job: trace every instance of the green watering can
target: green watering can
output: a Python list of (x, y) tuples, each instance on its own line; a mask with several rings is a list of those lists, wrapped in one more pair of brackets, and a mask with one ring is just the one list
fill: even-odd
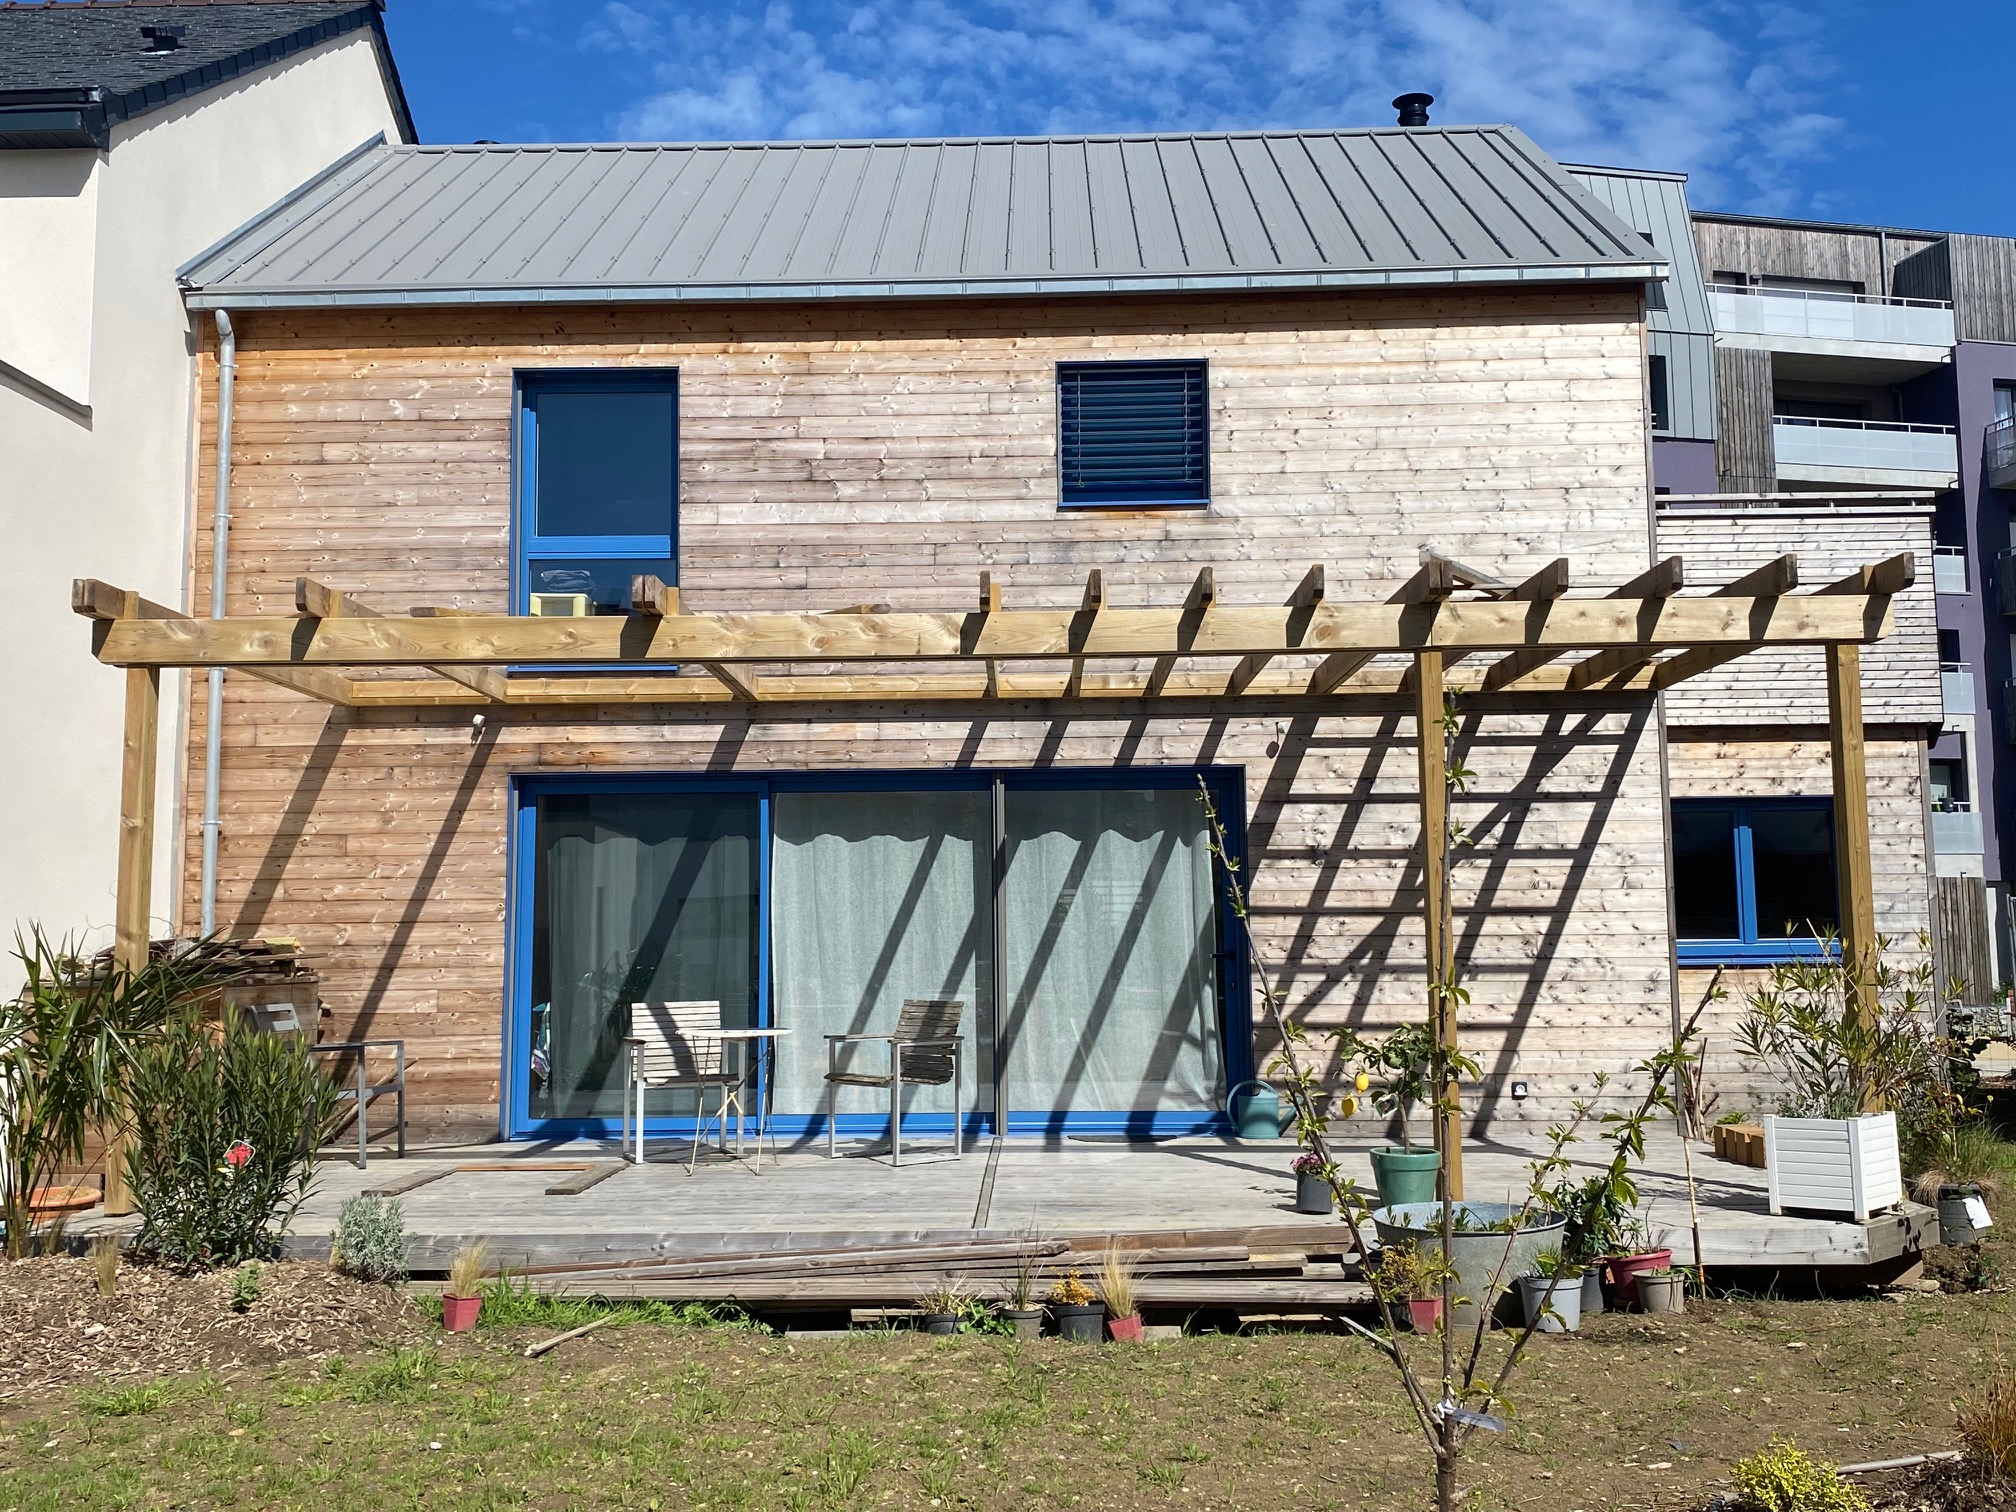
[(1256, 1079), (1241, 1083), (1228, 1094), (1227, 1109), (1240, 1139), (1277, 1139), (1283, 1135), (1291, 1118), (1283, 1110), (1279, 1095), (1270, 1083)]

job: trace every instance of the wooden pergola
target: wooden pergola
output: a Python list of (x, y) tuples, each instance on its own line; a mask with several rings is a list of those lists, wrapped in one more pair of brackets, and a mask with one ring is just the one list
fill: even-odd
[[(1101, 571), (1091, 569), (1078, 607), (1007, 607), (1002, 584), (981, 573), (977, 600), (967, 609), (912, 613), (873, 603), (820, 613), (686, 613), (677, 587), (637, 576), (627, 613), (565, 618), (509, 615), (429, 606), (388, 614), (308, 577), (297, 580), (294, 615), (197, 619), (93, 579), (74, 583), (73, 609), (91, 620), (97, 660), (127, 670), (116, 926), (117, 959), (136, 968), (148, 947), (160, 669), (230, 667), (342, 708), (503, 709), (578, 705), (684, 707), (699, 715), (847, 703), (988, 705), (1129, 700), (1191, 714), (1201, 701), (1217, 713), (1292, 700), (1313, 712), (1346, 713), (1406, 698), (1417, 720), (1429, 982), (1445, 981), (1454, 969), (1446, 877), (1446, 768), (1440, 724), (1449, 693), (1473, 711), (1658, 692), (1763, 647), (1811, 646), (1825, 650), (1840, 918), (1848, 958), (1866, 963), (1875, 946), (1860, 682), (1860, 647), (1891, 632), (1892, 598), (1915, 580), (1908, 552), (1802, 593), (1796, 557), (1780, 556), (1731, 583), (1687, 593), (1683, 561), (1675, 556), (1611, 591), (1574, 595), (1566, 558), (1511, 583), (1424, 549), (1420, 570), (1384, 601), (1332, 600), (1320, 564), (1278, 605), (1227, 604), (1205, 566), (1179, 604), (1129, 608), (1110, 603)], [(1462, 1194), (1454, 1109), (1437, 1131)], [(1437, 1012), (1437, 1032), (1454, 1045), (1454, 1012)]]

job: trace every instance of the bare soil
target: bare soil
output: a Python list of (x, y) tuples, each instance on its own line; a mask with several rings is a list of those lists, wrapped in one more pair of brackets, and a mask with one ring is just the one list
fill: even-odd
[(377, 1343), (410, 1341), (424, 1329), (421, 1312), (406, 1295), (383, 1286), (367, 1286), (318, 1263), (271, 1263), (259, 1268), (258, 1300), (241, 1313), (232, 1307), (233, 1271), (181, 1273), (122, 1258), (113, 1297), (98, 1294), (95, 1263), (87, 1258), (56, 1256), (0, 1264), (0, 1411), (6, 1404), (74, 1384), (241, 1370), (368, 1349)]

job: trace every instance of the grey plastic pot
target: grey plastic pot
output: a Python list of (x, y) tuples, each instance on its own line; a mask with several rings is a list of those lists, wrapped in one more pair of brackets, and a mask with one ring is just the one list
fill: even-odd
[(1067, 1341), (1086, 1343), (1098, 1343), (1104, 1340), (1105, 1309), (1103, 1303), (1088, 1304), (1051, 1304), (1050, 1311), (1057, 1324), (1059, 1335)]
[(1661, 1275), (1640, 1273), (1636, 1278), (1639, 1303), (1645, 1313), (1682, 1313), (1685, 1309), (1685, 1278), (1679, 1274)]
[(1580, 1310), (1583, 1317), (1598, 1315), (1606, 1311), (1606, 1305), (1603, 1288), (1602, 1267), (1593, 1265), (1583, 1274)]
[(1297, 1172), (1297, 1181), (1295, 1209), (1298, 1213), (1329, 1215), (1334, 1209), (1334, 1195), (1328, 1182), (1319, 1174), (1312, 1172)]
[(1041, 1307), (1019, 1309), (1003, 1307), (999, 1315), (1012, 1326), (1016, 1339), (1033, 1339), (1041, 1337), (1044, 1311)]
[[(1474, 1326), (1481, 1307), (1488, 1307), (1495, 1321), (1510, 1321), (1518, 1306), (1508, 1298), (1512, 1283), (1520, 1276), (1537, 1273), (1537, 1257), (1546, 1250), (1558, 1251), (1566, 1219), (1558, 1213), (1530, 1213), (1523, 1229), (1517, 1233), (1483, 1230), (1475, 1226), (1514, 1218), (1520, 1210), (1505, 1204), (1467, 1202), (1454, 1205), (1459, 1216), (1467, 1214), (1472, 1227), (1452, 1234), (1448, 1257), (1457, 1274), (1456, 1293), (1460, 1299), (1451, 1310), (1451, 1326), (1463, 1330)], [(1379, 1208), (1371, 1214), (1381, 1245), (1411, 1241), (1420, 1253), (1441, 1252), (1441, 1205), (1433, 1202)], [(1499, 1290), (1486, 1297), (1494, 1274), (1498, 1275)]]
[(922, 1316), (923, 1332), (932, 1335), (948, 1336), (956, 1333), (959, 1320), (959, 1314), (927, 1313)]
[(1980, 1201), (1979, 1187), (1970, 1186), (1944, 1186), (1939, 1191), (1937, 1204), (1941, 1245), (1954, 1246), (1975, 1243), (1986, 1229), (1977, 1226), (1968, 1200)]
[(1555, 1279), (1537, 1275), (1519, 1277), (1516, 1281), (1526, 1322), (1546, 1334), (1578, 1330), (1581, 1319), (1583, 1287), (1581, 1278)]

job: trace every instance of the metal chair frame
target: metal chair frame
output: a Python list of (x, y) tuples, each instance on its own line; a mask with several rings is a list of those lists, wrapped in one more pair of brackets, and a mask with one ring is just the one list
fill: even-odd
[[(896, 1033), (827, 1035), (826, 1108), (829, 1158), (837, 1158), (837, 1091), (840, 1086), (887, 1087), (890, 1093), (890, 1141), (892, 1165), (902, 1164), (902, 1095), (905, 1084), (943, 1086), (949, 1080), (953, 1090), (953, 1158), (963, 1157), (963, 1036), (938, 1034), (923, 1037), (936, 1019), (957, 1027), (965, 1002), (958, 999), (905, 999)], [(837, 1065), (841, 1046), (858, 1043), (883, 1043), (889, 1048), (888, 1074), (842, 1073)], [(905, 1055), (916, 1050), (949, 1051), (949, 1075), (937, 1075), (935, 1069), (905, 1077)]]

